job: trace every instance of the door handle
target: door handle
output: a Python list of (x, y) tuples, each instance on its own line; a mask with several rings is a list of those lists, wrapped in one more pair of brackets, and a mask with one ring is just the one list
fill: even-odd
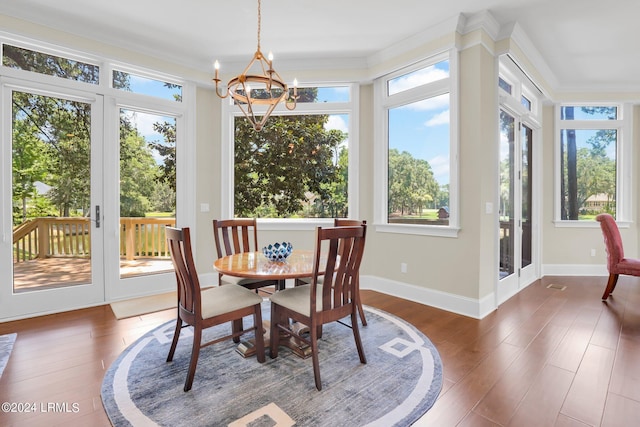
[(100, 228), (100, 207), (101, 206), (97, 205), (95, 207), (95, 220), (96, 228)]

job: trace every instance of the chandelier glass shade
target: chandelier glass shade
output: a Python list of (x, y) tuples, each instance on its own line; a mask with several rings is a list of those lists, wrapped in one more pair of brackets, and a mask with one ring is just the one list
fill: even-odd
[[(261, 1), (258, 0), (258, 38), (257, 49), (253, 57), (242, 73), (235, 77), (231, 78), (227, 84), (226, 92), (222, 91), (220, 87), (221, 80), (219, 76), (220, 63), (216, 60), (214, 65), (215, 71), (214, 81), (217, 95), (222, 99), (230, 95), (256, 131), (260, 131), (277, 105), (282, 102), (289, 111), (295, 109), (298, 100), (297, 87), (297, 81), (294, 80), (293, 94), (291, 94), (288, 86), (273, 68), (273, 58), (271, 54), (266, 58), (262, 53), (260, 47), (261, 13)], [(257, 112), (255, 106), (261, 106)], [(261, 107), (266, 105), (266, 110)]]

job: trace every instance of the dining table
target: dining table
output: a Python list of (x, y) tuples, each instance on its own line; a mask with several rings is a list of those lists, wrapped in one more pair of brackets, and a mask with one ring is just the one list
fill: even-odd
[[(274, 261), (268, 258), (260, 251), (246, 252), (237, 253), (219, 258), (213, 264), (215, 270), (220, 274), (244, 278), (271, 280), (277, 280), (279, 284), (275, 291), (285, 289), (287, 279), (299, 279), (312, 277), (313, 272), (314, 250), (293, 249), (290, 255), (284, 261)], [(291, 336), (281, 338), (281, 344), (289, 348), (297, 355), (302, 358), (308, 358), (311, 354), (311, 347)], [(252, 356), (255, 352), (253, 340), (242, 341), (236, 350), (245, 357)], [(265, 332), (265, 346), (268, 347), (269, 339), (269, 320), (264, 320), (263, 325)], [(291, 327), (299, 333), (304, 331), (307, 326), (295, 323)], [(326, 265), (326, 258), (320, 257), (320, 266)]]

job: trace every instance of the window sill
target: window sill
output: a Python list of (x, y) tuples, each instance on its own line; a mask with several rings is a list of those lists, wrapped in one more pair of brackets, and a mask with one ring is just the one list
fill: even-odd
[(333, 218), (296, 219), (280, 218), (269, 218), (261, 219), (257, 219), (259, 230), (279, 231), (281, 230), (302, 231), (315, 230), (315, 228), (319, 226), (324, 227), (332, 227), (334, 222)]
[(375, 232), (391, 233), (400, 234), (419, 235), (454, 238), (457, 238), (460, 228), (457, 227), (447, 226), (411, 225), (405, 224), (379, 224), (375, 225)]
[[(553, 220), (555, 228), (600, 228), (600, 224), (596, 221), (578, 220)], [(619, 228), (629, 228), (632, 222), (628, 221), (623, 221), (615, 220)]]

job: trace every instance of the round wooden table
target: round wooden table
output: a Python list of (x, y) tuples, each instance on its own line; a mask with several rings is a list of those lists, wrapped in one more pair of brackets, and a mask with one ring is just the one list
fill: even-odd
[[(284, 289), (286, 279), (308, 278), (312, 276), (313, 271), (314, 251), (310, 250), (294, 250), (285, 261), (270, 261), (260, 251), (239, 253), (217, 259), (214, 263), (214, 268), (221, 274), (245, 278), (275, 280), (279, 281), (278, 289)], [(292, 350), (297, 355), (303, 358), (309, 357), (311, 353), (310, 347), (289, 335), (289, 339), (281, 339), (281, 343)], [(256, 353), (252, 340), (246, 342), (242, 342), (236, 350), (246, 358)], [(264, 321), (266, 333), (264, 345), (268, 347), (269, 338), (268, 334), (269, 330), (268, 322)], [(327, 260), (321, 257), (320, 266), (324, 267)], [(306, 326), (295, 324), (291, 326), (300, 329), (306, 328)]]
[(247, 278), (283, 281), (287, 279), (292, 279), (308, 277), (312, 276), (314, 253), (312, 250), (296, 250), (294, 249), (289, 257), (284, 261), (272, 261), (268, 259), (259, 251), (234, 254), (217, 259), (214, 263), (214, 267), (219, 273), (232, 276)]

